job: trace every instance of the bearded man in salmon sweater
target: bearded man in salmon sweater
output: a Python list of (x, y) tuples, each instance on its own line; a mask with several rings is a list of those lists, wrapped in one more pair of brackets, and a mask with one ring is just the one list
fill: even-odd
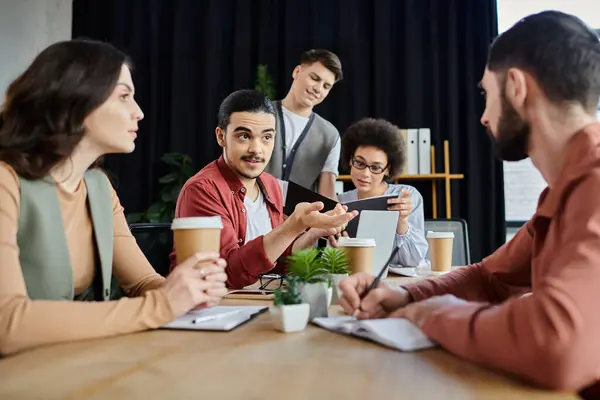
[(600, 94), (600, 42), (598, 36), (581, 21), (573, 16), (553, 11), (546, 11), (523, 19), (496, 39), (491, 47), (481, 83), (487, 106), (481, 118), (501, 160), (516, 161), (529, 157), (547, 183), (547, 188), (541, 193), (535, 214), (508, 243), (480, 262), (451, 272), (442, 277), (396, 287), (382, 283), (361, 300), (361, 296), (374, 279), (366, 275), (353, 275), (340, 284), (343, 295), (341, 303), (345, 311), (360, 318), (400, 317), (410, 320), (428, 336), (448, 351), (478, 364), (507, 372), (554, 390), (579, 391), (583, 397), (598, 398), (600, 371), (600, 320), (598, 313), (600, 297), (600, 126), (595, 116)]

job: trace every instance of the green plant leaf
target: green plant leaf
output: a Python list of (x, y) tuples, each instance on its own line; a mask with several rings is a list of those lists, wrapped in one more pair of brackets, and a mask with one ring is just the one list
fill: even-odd
[(167, 206), (163, 212), (162, 215), (162, 221), (160, 222), (170, 222), (174, 219), (175, 213), (175, 205), (173, 204), (167, 204)]
[(176, 182), (178, 177), (178, 173), (176, 172), (172, 172), (160, 178), (159, 178), (158, 182), (162, 184), (168, 184), (174, 182)]
[(156, 202), (150, 206), (146, 214), (147, 219), (151, 222), (159, 222), (160, 220), (161, 215), (163, 212), (166, 206), (165, 204), (160, 202)]
[(320, 258), (320, 250), (316, 248), (298, 250), (293, 254), (288, 257), (288, 266), (289, 274), (298, 278), (300, 282), (311, 283), (325, 282), (330, 271), (325, 267)]
[(126, 219), (128, 224), (143, 222), (145, 218), (145, 214), (140, 212), (141, 213), (131, 213), (126, 215)]
[(176, 203), (178, 197), (180, 192), (180, 188), (179, 185), (175, 185), (170, 187), (165, 187), (165, 188), (161, 193), (161, 201), (166, 204)]
[(349, 259), (346, 252), (343, 249), (331, 247), (326, 247), (322, 252), (321, 259), (324, 265), (329, 271), (332, 274), (345, 274), (349, 273)]
[(255, 90), (265, 95), (271, 100), (275, 100), (275, 88), (271, 77), (268, 72), (268, 66), (264, 64), (261, 64), (257, 66), (255, 82)]
[(178, 185), (174, 185), (174, 186), (166, 188), (165, 189), (165, 190), (161, 192), (161, 201), (167, 204), (176, 203), (178, 197), (181, 189)]
[(161, 160), (167, 164), (175, 167), (179, 167), (182, 165), (182, 161), (183, 155), (176, 153), (165, 153), (161, 158)]
[(190, 178), (195, 174), (195, 172), (191, 166), (187, 164), (185, 165), (183, 165), (180, 172), (181, 173), (180, 177), (183, 178), (184, 182), (188, 180)]
[(281, 289), (280, 288), (278, 288), (273, 291), (274, 296), (274, 305), (279, 306), (283, 305), (285, 304), (284, 299), (284, 294), (283, 294)]
[[(173, 152), (163, 154), (161, 160), (170, 167), (170, 172), (157, 180), (161, 187), (157, 201), (151, 205), (145, 213), (141, 213), (142, 215), (141, 219), (151, 222), (170, 222), (173, 218), (177, 199), (184, 183), (195, 174), (191, 164), (191, 158), (187, 155)], [(132, 215), (132, 220), (139, 221), (139, 215)]]
[(283, 289), (281, 288), (274, 290), (274, 305), (278, 306), (285, 305), (294, 305), (302, 303), (301, 295), (298, 288), (299, 278), (295, 276), (288, 275), (284, 280), (285, 284)]

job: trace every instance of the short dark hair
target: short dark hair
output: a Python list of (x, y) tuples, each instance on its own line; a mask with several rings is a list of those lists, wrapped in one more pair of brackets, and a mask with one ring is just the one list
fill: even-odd
[(335, 82), (339, 82), (343, 79), (343, 75), (341, 62), (338, 56), (332, 52), (328, 50), (322, 49), (311, 49), (301, 54), (300, 61), (301, 64), (309, 64), (311, 65), (316, 62), (319, 62), (335, 75)]
[(85, 134), (84, 125), (85, 118), (109, 98), (117, 84), (123, 65), (132, 66), (131, 62), (125, 54), (111, 45), (106, 43), (82, 39), (75, 39), (54, 43), (37, 55), (27, 70), (9, 85), (0, 116), (2, 122), (0, 132), (0, 159), (10, 165), (18, 175), (27, 179), (39, 179), (45, 177), (56, 164), (68, 159)]
[(355, 153), (357, 148), (361, 146), (369, 146), (377, 148), (387, 154), (390, 176), (395, 176), (400, 174), (406, 161), (406, 145), (401, 133), (401, 129), (387, 120), (383, 119), (364, 118), (356, 122), (346, 129), (342, 137), (342, 162), (348, 166)]
[(219, 108), (217, 117), (218, 121), (218, 127), (224, 130), (226, 129), (230, 122), (231, 115), (236, 112), (266, 113), (276, 116), (275, 107), (268, 97), (257, 91), (249, 89), (242, 89), (234, 92), (227, 96), (222, 102)]
[(587, 110), (596, 109), (600, 95), (600, 41), (597, 34), (575, 16), (555, 11), (545, 11), (524, 18), (496, 39), (492, 44), (486, 66), (492, 72), (499, 73), (503, 83), (508, 69), (514, 67), (522, 69), (533, 75), (549, 100), (559, 104), (573, 102), (579, 103)]

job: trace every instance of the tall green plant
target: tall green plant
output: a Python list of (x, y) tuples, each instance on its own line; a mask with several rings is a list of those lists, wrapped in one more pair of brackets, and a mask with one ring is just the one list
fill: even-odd
[(349, 259), (347, 253), (343, 249), (339, 248), (330, 247), (326, 247), (322, 252), (321, 257), (322, 262), (325, 268), (328, 269), (331, 274), (349, 274)]
[(267, 96), (271, 100), (275, 100), (275, 87), (272, 79), (268, 72), (268, 66), (264, 64), (259, 64), (257, 68), (255, 80), (255, 90)]
[(299, 281), (303, 283), (312, 283), (327, 282), (329, 281), (328, 276), (329, 272), (323, 263), (320, 257), (320, 250), (316, 248), (310, 248), (298, 250), (293, 254), (288, 257), (288, 271), (290, 275), (298, 277)]
[(158, 200), (151, 205), (145, 212), (129, 214), (127, 217), (128, 223), (141, 222), (171, 222), (174, 218), (176, 202), (182, 187), (186, 181), (194, 175), (194, 171), (191, 165), (191, 159), (188, 155), (171, 152), (165, 154), (160, 158), (169, 167), (169, 172), (165, 175), (159, 178), (158, 182), (161, 187)]

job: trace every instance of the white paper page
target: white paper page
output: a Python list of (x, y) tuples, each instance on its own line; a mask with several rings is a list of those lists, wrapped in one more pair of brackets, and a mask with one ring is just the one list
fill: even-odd
[(358, 322), (359, 328), (355, 331), (355, 335), (368, 338), (384, 345), (404, 351), (412, 351), (434, 347), (436, 344), (426, 337), (420, 329), (407, 319), (399, 318), (388, 318), (384, 319), (365, 320)]
[(412, 351), (434, 347), (436, 344), (427, 338), (422, 331), (409, 321), (405, 319), (395, 318), (379, 319), (356, 321), (354, 317), (347, 316), (342, 317), (326, 318), (314, 318), (312, 322), (326, 329), (359, 337), (371, 340), (380, 344), (403, 351)]
[(329, 318), (323, 317), (318, 317), (313, 319), (312, 322), (328, 330), (336, 331), (344, 333), (349, 334), (355, 329), (354, 325), (356, 322), (356, 318), (349, 316), (342, 316), (338, 317), (333, 317)]

